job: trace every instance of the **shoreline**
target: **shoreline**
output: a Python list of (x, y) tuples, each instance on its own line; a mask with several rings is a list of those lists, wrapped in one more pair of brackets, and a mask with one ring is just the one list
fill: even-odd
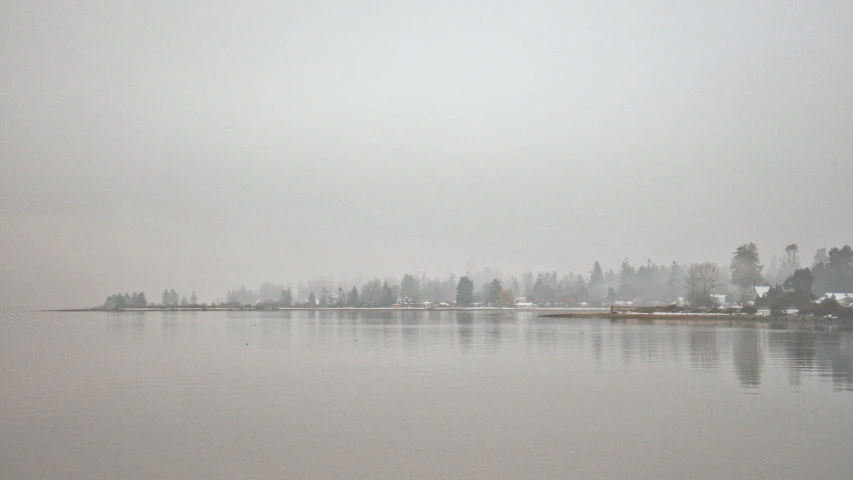
[(590, 318), (613, 319), (647, 319), (654, 320), (665, 319), (682, 320), (686, 319), (703, 320), (729, 320), (733, 319), (758, 321), (762, 320), (801, 319), (806, 318), (797, 314), (783, 315), (775, 315), (711, 313), (665, 313), (661, 312), (651, 313), (634, 312), (628, 313), (592, 312), (588, 314), (574, 313), (558, 313), (541, 315), (541, 317), (552, 318)]
[(260, 308), (248, 306), (250, 307), (137, 307), (116, 309), (90, 308), (42, 309), (37, 309), (32, 311), (55, 312), (157, 312), (176, 312), (189, 311), (193, 312), (206, 311), (255, 311), (264, 312), (287, 311), (400, 311), (479, 311), (504, 312), (539, 312), (543, 311), (560, 312), (574, 311), (582, 315), (597, 314), (610, 309), (605, 307), (577, 308), (522, 308), (480, 307), (436, 307), (432, 308), (414, 307), (280, 307)]
[(181, 312), (279, 312), (302, 311), (341, 312), (429, 312), (433, 311), (440, 312), (450, 311), (455, 312), (481, 312), (520, 313), (524, 312), (537, 313), (536, 317), (547, 318), (607, 319), (612, 320), (630, 319), (649, 320), (725, 320), (750, 321), (777, 321), (781, 320), (806, 321), (823, 320), (844, 321), (844, 318), (816, 317), (794, 313), (783, 315), (733, 313), (713, 313), (699, 312), (695, 313), (679, 312), (613, 312), (607, 307), (551, 308), (546, 307), (528, 308), (470, 307), (445, 307), (433, 308), (411, 307), (277, 307), (266, 308), (248, 307), (135, 307), (119, 309), (88, 308), (38, 309), (32, 311), (64, 313), (98, 312), (109, 313)]

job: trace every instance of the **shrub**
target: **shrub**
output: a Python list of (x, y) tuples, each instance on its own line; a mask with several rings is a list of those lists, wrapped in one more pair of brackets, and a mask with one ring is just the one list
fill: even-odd
[(853, 307), (849, 306), (846, 307), (841, 305), (833, 296), (815, 304), (813, 303), (801, 306), (800, 312), (804, 314), (811, 314), (817, 317), (832, 316), (836, 316), (840, 318), (853, 319)]
[(820, 317), (825, 316), (832, 315), (836, 314), (841, 307), (838, 302), (833, 296), (824, 300), (817, 304), (813, 315)]
[(743, 307), (742, 306), (741, 312), (746, 314), (753, 315), (757, 313), (757, 309), (755, 306), (751, 305), (747, 305)]
[(779, 297), (771, 304), (770, 309), (772, 315), (783, 315), (787, 314), (787, 310), (791, 304), (791, 299), (786, 295), (782, 295), (784, 296)]

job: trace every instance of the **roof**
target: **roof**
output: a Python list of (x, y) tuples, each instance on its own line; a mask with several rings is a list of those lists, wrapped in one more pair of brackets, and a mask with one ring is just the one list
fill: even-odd
[(769, 286), (756, 286), (754, 287), (756, 295), (761, 296), (765, 296), (763, 295), (767, 294), (771, 287)]
[(824, 298), (829, 298), (835, 296), (836, 300), (845, 299), (853, 299), (853, 293), (826, 293)]

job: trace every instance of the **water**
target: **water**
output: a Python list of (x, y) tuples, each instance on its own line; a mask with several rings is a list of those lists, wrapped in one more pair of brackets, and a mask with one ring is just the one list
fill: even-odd
[(768, 479), (853, 479), (853, 332), (783, 324), (736, 327), (724, 324), (683, 325), (536, 318), (535, 313), (361, 312), (38, 313), (0, 312), (0, 479), (87, 479), (430, 478), (493, 479), (497, 478)]

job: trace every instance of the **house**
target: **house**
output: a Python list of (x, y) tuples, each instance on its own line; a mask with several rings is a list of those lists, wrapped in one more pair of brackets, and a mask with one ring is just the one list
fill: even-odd
[(832, 298), (834, 297), (839, 303), (844, 304), (849, 304), (853, 303), (853, 293), (826, 293), (822, 300)]
[(768, 293), (771, 287), (769, 286), (754, 286), (753, 289), (753, 294), (755, 299), (762, 297)]
[(528, 309), (533, 308), (534, 304), (531, 302), (516, 302), (515, 306), (519, 309)]
[(718, 306), (722, 306), (726, 304), (726, 295), (722, 294), (713, 294), (712, 293), (711, 298), (714, 302), (714, 304)]

